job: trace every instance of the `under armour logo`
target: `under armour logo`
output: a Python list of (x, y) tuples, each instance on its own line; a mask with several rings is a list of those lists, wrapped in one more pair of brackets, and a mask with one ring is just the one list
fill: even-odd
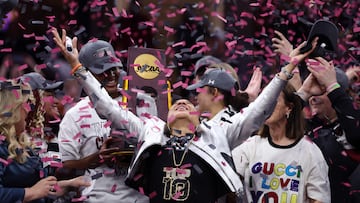
[(208, 84), (210, 84), (214, 85), (215, 81), (216, 80), (210, 80), (209, 78)]

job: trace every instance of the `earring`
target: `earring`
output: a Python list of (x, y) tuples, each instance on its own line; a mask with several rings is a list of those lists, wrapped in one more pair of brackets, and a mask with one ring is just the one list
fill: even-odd
[(289, 119), (290, 112), (287, 112), (286, 114), (286, 118)]

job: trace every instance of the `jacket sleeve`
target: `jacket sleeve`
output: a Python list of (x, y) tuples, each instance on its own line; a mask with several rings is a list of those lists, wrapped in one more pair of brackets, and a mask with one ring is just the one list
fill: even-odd
[(8, 203), (23, 202), (24, 197), (25, 193), (25, 189), (23, 188), (10, 188), (4, 187), (3, 178), (5, 174), (6, 165), (4, 163), (0, 163), (0, 197), (1, 203)]
[(288, 82), (277, 77), (274, 77), (268, 85), (264, 89), (254, 102), (250, 103), (249, 106), (243, 109), (238, 113), (231, 117), (232, 124), (227, 124), (226, 133), (229, 141), (229, 145), (232, 149), (239, 145), (244, 141), (250, 136), (256, 132), (264, 122), (272, 113), (276, 105), (279, 94), (287, 83)]
[(98, 114), (105, 117), (112, 122), (112, 126), (119, 128), (124, 128), (134, 133), (140, 133), (143, 128), (143, 121), (127, 109), (119, 105), (116, 101), (111, 98), (105, 89), (101, 87), (101, 85), (95, 77), (88, 71), (84, 69), (80, 69), (74, 74), (83, 87), (85, 92), (87, 93), (96, 110)]
[(355, 109), (350, 98), (344, 90), (340, 88), (337, 88), (328, 94), (328, 98), (330, 99), (331, 103), (337, 114), (338, 120), (339, 121), (342, 128), (345, 132), (345, 135), (348, 142), (353, 146), (358, 149), (360, 149), (360, 111)]

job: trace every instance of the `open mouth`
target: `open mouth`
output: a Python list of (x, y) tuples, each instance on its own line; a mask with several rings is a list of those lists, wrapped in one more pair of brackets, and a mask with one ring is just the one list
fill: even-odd
[(115, 80), (111, 80), (111, 81), (106, 82), (106, 86), (109, 87), (113, 87), (117, 86), (117, 82)]
[(190, 109), (186, 106), (184, 105), (180, 105), (176, 107), (175, 110), (178, 111), (187, 111)]

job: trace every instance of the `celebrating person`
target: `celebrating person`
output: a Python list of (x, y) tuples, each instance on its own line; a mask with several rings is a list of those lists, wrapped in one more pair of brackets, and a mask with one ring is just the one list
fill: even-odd
[(308, 138), (304, 137), (305, 124), (302, 109), (301, 99), (296, 95), (294, 87), (288, 84), (283, 90), (278, 99), (277, 104), (271, 116), (265, 121), (265, 125), (260, 130), (259, 134), (250, 138), (233, 151), (234, 160), (237, 171), (244, 179), (247, 202), (325, 202), (330, 202), (330, 187), (327, 173), (328, 167), (322, 154), (318, 147), (312, 142)]
[[(59, 196), (64, 194), (65, 190), (69, 186), (77, 187), (84, 186), (89, 186), (89, 182), (81, 176), (70, 180), (58, 181), (54, 176), (44, 177), (44, 173), (41, 159), (31, 146), (33, 146), (26, 131), (26, 123), (28, 114), (36, 104), (32, 91), (31, 86), (19, 79), (0, 81), (0, 131), (2, 139), (0, 146), (0, 196), (1, 202), (7, 203), (18, 202), (43, 202), (44, 198), (51, 196)], [(32, 119), (41, 120), (41, 118), (33, 117)], [(42, 115), (40, 114), (32, 114), (35, 115)]]
[[(232, 122), (219, 125), (207, 126), (199, 121), (199, 115), (196, 111), (194, 105), (185, 99), (180, 99), (170, 108), (166, 122), (154, 117), (143, 121), (128, 110), (123, 108), (101, 89), (101, 85), (79, 61), (77, 57), (77, 51), (71, 53), (67, 52), (65, 47), (66, 35), (64, 29), (62, 37), (54, 28), (53, 32), (55, 41), (63, 54), (73, 68), (73, 71), (92, 101), (98, 113), (112, 121), (112, 125), (119, 127), (126, 128), (138, 138), (138, 146), (135, 157), (130, 167), (126, 182), (130, 186), (149, 196), (151, 202), (183, 201), (188, 202), (215, 202), (217, 198), (229, 192), (235, 192), (240, 195), (243, 189), (242, 184), (232, 166), (231, 150), (238, 145), (252, 133), (247, 129), (255, 119), (265, 120), (271, 113), (281, 90), (290, 78), (296, 62), (303, 60), (312, 50), (304, 54), (299, 53), (300, 46), (294, 50), (291, 60), (263, 91), (255, 101), (251, 103), (247, 109), (232, 116)], [(226, 82), (226, 89), (236, 89), (236, 80), (226, 72), (221, 70), (210, 70), (204, 77), (214, 76), (212, 80), (208, 80), (206, 84)], [(76, 38), (73, 38), (73, 45), (76, 50)], [(315, 38), (313, 45), (317, 44)]]
[[(129, 163), (123, 162), (114, 164), (115, 160), (119, 160), (115, 154), (121, 154), (122, 149), (118, 146), (111, 146), (112, 139), (110, 138), (111, 132), (117, 132), (123, 134), (130, 134), (126, 130), (112, 129), (105, 117), (99, 116), (91, 102), (89, 97), (85, 97), (66, 112), (60, 124), (59, 137), (59, 148), (62, 155), (64, 169), (75, 174), (84, 173), (89, 176), (93, 177), (92, 184), (92, 189), (84, 191), (82, 195), (87, 197), (87, 202), (94, 203), (113, 202), (117, 202), (121, 199), (126, 202), (148, 202), (148, 198), (125, 185), (124, 180)], [(118, 86), (120, 74), (120, 69), (122, 65), (121, 61), (115, 56), (115, 52), (111, 44), (105, 41), (96, 39), (90, 41), (83, 46), (79, 54), (79, 59), (94, 75), (114, 101), (122, 102), (122, 98)]]

